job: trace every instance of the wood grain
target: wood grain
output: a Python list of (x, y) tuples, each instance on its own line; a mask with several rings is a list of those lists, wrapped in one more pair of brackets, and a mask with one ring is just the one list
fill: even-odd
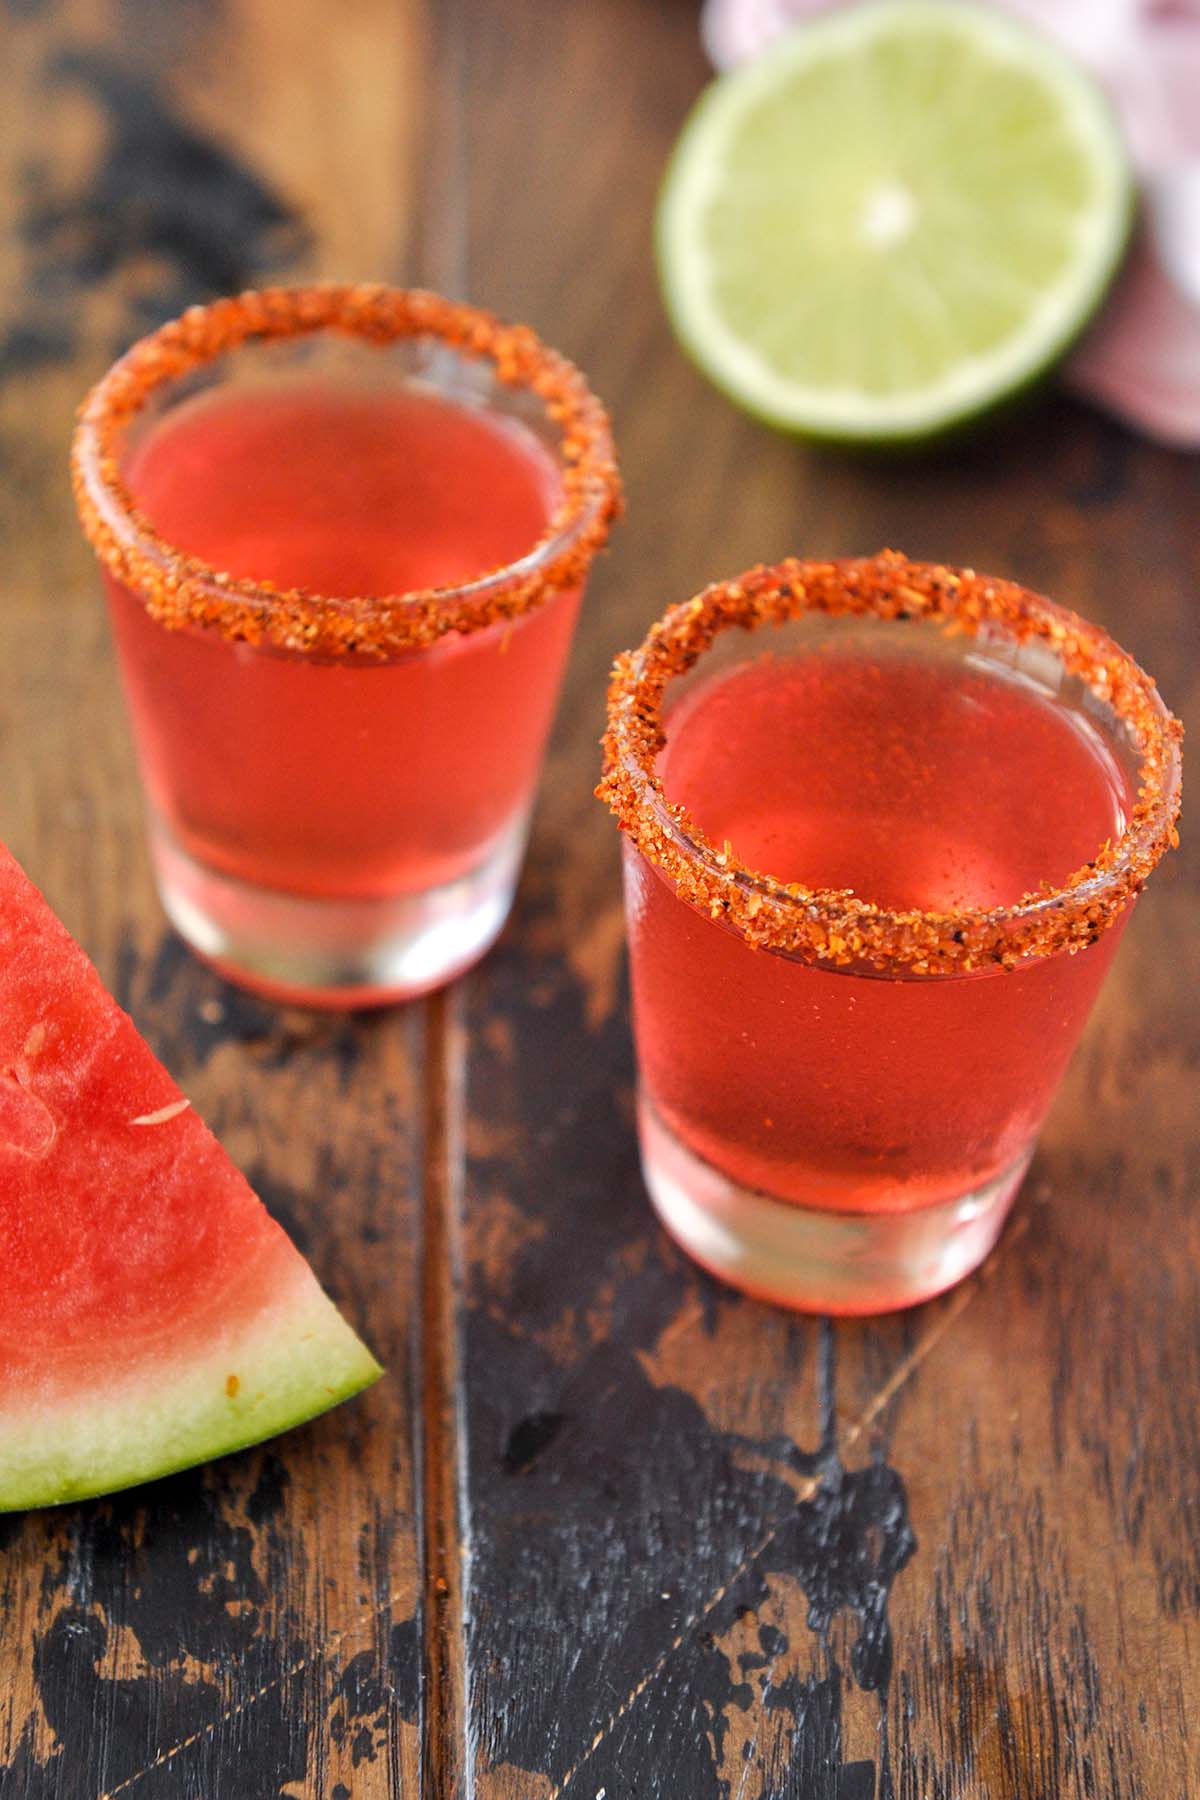
[[(650, 234), (654, 190), (677, 125), (704, 75), (688, 7), (529, 5), (512, 26), (476, 0), (470, 40), (490, 79), (473, 89), (472, 275), (476, 289), (563, 339), (613, 405), (629, 493), (629, 519), (592, 584), (514, 927), (469, 986), (468, 1170), (464, 1204), (471, 1739), (480, 1795), (817, 1797), (1182, 1796), (1196, 1792), (1197, 1481), (1196, 1394), (1196, 853), (1189, 848), (1165, 868), (1142, 908), (1049, 1126), (1020, 1211), (988, 1270), (947, 1299), (898, 1319), (836, 1326), (838, 1447), (850, 1476), (888, 1469), (899, 1480), (918, 1547), (891, 1592), (893, 1668), (886, 1708), (853, 1675), (863, 1616), (850, 1603), (827, 1625), (803, 1553), (820, 1479), (799, 1473), (821, 1448), (817, 1327), (735, 1299), (686, 1267), (648, 1219), (632, 1146), (632, 1062), (625, 1019), (615, 833), (585, 797), (596, 767), (604, 665), (660, 608), (716, 575), (783, 552), (852, 553), (886, 545), (1017, 575), (1101, 619), (1158, 673), (1175, 708), (1200, 715), (1196, 462), (1145, 446), (1061, 396), (979, 444), (900, 466), (820, 456), (761, 432), (708, 391), (670, 342), (654, 290)], [(828, 1542), (828, 1564), (885, 1556), (877, 1508)], [(503, 237), (487, 223), (508, 192)]]
[(65, 464), (74, 404), (115, 352), (142, 329), (193, 300), (270, 275), (402, 272), (413, 250), (411, 186), (419, 15), (394, 0), (350, 6), (337, 33), (321, 4), (192, 6), (72, 0), (51, 9), (10, 7), (2, 26), (3, 297), (0, 318), (0, 534), (5, 572), (0, 722), (5, 772), (0, 830), (96, 961), (102, 974), (386, 1365), (389, 1377), (357, 1402), (270, 1446), (105, 1502), (0, 1522), (0, 1792), (6, 1798), (200, 1794), (211, 1800), (287, 1795), (326, 1800), (418, 1793), (421, 1607), (411, 1418), (423, 1095), (419, 1014), (339, 1021), (279, 1012), (237, 995), (192, 960), (165, 928), (145, 866), (138, 792), (93, 566), (73, 521)]
[[(898, 465), (818, 455), (756, 428), (707, 388), (670, 340), (654, 286), (653, 197), (674, 133), (707, 72), (686, 0), (445, 0), (426, 14), (395, 0), (310, 0), (63, 0), (41, 7), (9, 3), (0, 71), (0, 537), (4, 559), (0, 827), (391, 1371), (364, 1400), (268, 1447), (114, 1501), (0, 1523), (0, 1798), (144, 1796), (623, 1800), (1188, 1800), (1200, 1792), (1195, 1706), (1200, 1583), (1197, 907), (1200, 857), (1188, 834), (1143, 901), (1047, 1128), (1017, 1215), (988, 1267), (950, 1296), (902, 1317), (829, 1328), (744, 1301), (688, 1266), (653, 1225), (637, 1171), (615, 832), (592, 796), (607, 663), (666, 602), (758, 558), (897, 547), (1017, 576), (1101, 620), (1158, 675), (1174, 709), (1200, 722), (1200, 461), (1152, 448), (1062, 396), (972, 445)], [(516, 914), (499, 947), (450, 997), (372, 1020), (317, 1021), (239, 997), (190, 960), (162, 926), (142, 851), (137, 790), (92, 571), (71, 515), (62, 465), (73, 401), (140, 326), (219, 286), (309, 272), (423, 277), (530, 322), (584, 365), (613, 408), (629, 490), (629, 517), (593, 579), (568, 677)]]

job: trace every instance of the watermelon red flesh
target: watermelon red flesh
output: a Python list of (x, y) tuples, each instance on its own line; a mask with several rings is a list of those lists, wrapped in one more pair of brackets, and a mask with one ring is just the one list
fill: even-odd
[(0, 1510), (41, 1505), (124, 1486), (254, 1442), (322, 1411), (375, 1379), (381, 1370), (320, 1289), (311, 1271), (102, 984), (91, 964), (7, 851), (0, 845)]

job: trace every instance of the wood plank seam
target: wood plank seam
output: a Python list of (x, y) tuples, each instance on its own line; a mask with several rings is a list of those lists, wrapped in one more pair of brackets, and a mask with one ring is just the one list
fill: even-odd
[[(1002, 1244), (970, 1281), (957, 1288), (939, 1320), (899, 1364), (839, 1441), (840, 1450), (852, 1447), (958, 1321), (984, 1283), (989, 1281), (1003, 1257), (1028, 1231), (1028, 1216), (1023, 1214), (1013, 1223)], [(546, 1796), (544, 1800), (560, 1800), (578, 1774), (688, 1638), (722, 1602), (730, 1589), (770, 1545), (786, 1520), (774, 1524), (702, 1606), (692, 1613), (669, 1645), (609, 1717), (582, 1754)], [(820, 1477), (806, 1477), (796, 1488), (797, 1504), (812, 1498), (820, 1484)]]
[(469, 1800), (473, 1785), (473, 1758), (470, 1753), (463, 1629), (463, 1565), (466, 1555), (459, 1369), (458, 1296), (462, 1290), (460, 1232), (465, 1057), (460, 1016), (460, 988), (455, 986), (432, 995), (425, 1004), (425, 1096), (417, 1359), (422, 1407), (415, 1423), (420, 1507), (422, 1658), (421, 1723), (421, 1800)]

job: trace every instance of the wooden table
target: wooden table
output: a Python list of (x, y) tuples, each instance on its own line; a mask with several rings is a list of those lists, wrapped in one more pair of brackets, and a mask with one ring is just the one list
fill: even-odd
[[(776, 438), (738, 415), (691, 371), (664, 326), (651, 267), (651, 203), (672, 136), (705, 75), (693, 4), (656, 0), (351, 0), (8, 0), (0, 15), (0, 531), (0, 829), (390, 1371), (370, 1394), (272, 1445), (111, 1500), (0, 1521), (0, 1795), (5, 1800), (377, 1800), (869, 1800), (1177, 1800), (1200, 1792), (1200, 1303), (1196, 835), (1165, 866), (1133, 926), (1051, 1119), (1014, 1220), (985, 1270), (942, 1301), (881, 1322), (821, 1324), (741, 1300), (691, 1269), (654, 1226), (637, 1173), (615, 830), (592, 797), (606, 664), (665, 602), (759, 557), (898, 547), (1017, 576), (1100, 619), (1158, 675), (1174, 708), (1200, 718), (1200, 462), (1148, 446), (1065, 397), (971, 448), (895, 468), (823, 457)], [(166, 930), (148, 876), (131, 755), (93, 567), (74, 525), (64, 467), (73, 403), (120, 346), (185, 302), (256, 280), (317, 274), (446, 284), (534, 325), (583, 364), (613, 408), (628, 484), (629, 518), (596, 575), (571, 666), (516, 914), (496, 952), (453, 992), (383, 1015), (340, 1019), (277, 1011), (220, 984)]]

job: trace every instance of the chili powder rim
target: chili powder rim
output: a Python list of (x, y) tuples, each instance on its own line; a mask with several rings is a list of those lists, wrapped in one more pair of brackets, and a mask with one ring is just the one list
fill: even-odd
[[(610, 680), (602, 781), (596, 789), (641, 855), (661, 869), (683, 899), (739, 934), (753, 947), (838, 967), (919, 976), (963, 974), (1081, 950), (1097, 940), (1139, 891), (1167, 848), (1178, 843), (1183, 725), (1167, 711), (1151, 678), (1097, 626), (1013, 582), (912, 560), (888, 550), (873, 558), (825, 561), (790, 559), (715, 584), (663, 614), (637, 649), (617, 657)], [(781, 624), (808, 612), (934, 622), (951, 635), (995, 625), (1018, 644), (1040, 639), (1124, 725), (1139, 756), (1137, 798), (1124, 831), (1065, 881), (1002, 907), (934, 912), (885, 908), (846, 890), (811, 889), (738, 864), (729, 842), (718, 848), (684, 807), (669, 800), (655, 768), (664, 741), (661, 705), (670, 680), (692, 668), (723, 630)]]
[[(484, 310), (425, 291), (377, 285), (318, 284), (253, 290), (192, 308), (134, 344), (87, 395), (80, 409), (71, 458), (75, 500), (86, 536), (110, 574), (138, 595), (152, 617), (168, 628), (190, 627), (293, 654), (383, 660), (433, 643), (450, 632), (471, 633), (533, 611), (553, 595), (580, 585), (623, 506), (608, 414), (578, 369), (525, 326), (506, 324)], [(463, 583), (384, 596), (336, 597), (230, 574), (188, 554), (162, 536), (139, 508), (118, 467), (122, 432), (156, 391), (242, 344), (311, 336), (329, 330), (382, 345), (408, 338), (431, 337), (466, 358), (491, 364), (498, 383), (535, 394), (562, 435), (557, 451), (564, 491), (541, 536), (521, 557)]]

